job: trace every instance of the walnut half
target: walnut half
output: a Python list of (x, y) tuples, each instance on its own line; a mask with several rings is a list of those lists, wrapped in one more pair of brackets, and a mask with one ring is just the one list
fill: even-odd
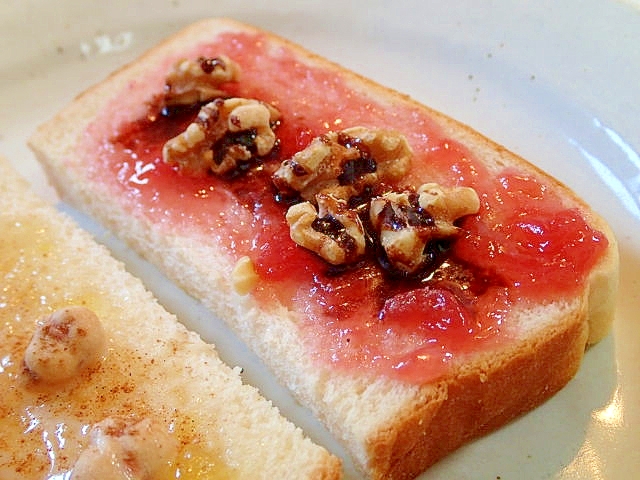
[(286, 219), (290, 226), (290, 236), (294, 242), (316, 253), (330, 264), (337, 265), (352, 263), (364, 254), (366, 249), (365, 230), (357, 213), (347, 207), (346, 201), (323, 193), (316, 196), (318, 211), (311, 202), (304, 202), (293, 205), (287, 210)]
[(241, 98), (233, 98), (225, 99), (219, 98), (202, 107), (195, 121), (188, 126), (185, 131), (166, 142), (163, 148), (163, 160), (170, 165), (177, 165), (181, 172), (191, 175), (203, 175), (211, 171), (216, 174), (223, 175), (233, 171), (243, 162), (249, 162), (252, 158), (267, 155), (273, 148), (276, 142), (276, 138), (273, 128), (280, 116), (279, 112), (272, 106), (257, 100)]
[(290, 196), (295, 191), (303, 200), (312, 201), (319, 192), (330, 193), (335, 197), (347, 200), (354, 196), (362, 194), (365, 189), (384, 182), (394, 182), (402, 178), (409, 170), (412, 152), (404, 136), (392, 131), (370, 129), (363, 127), (354, 127), (338, 132), (330, 132), (315, 138), (305, 149), (297, 153), (290, 159), (284, 161), (273, 176), (274, 183), (280, 192)]
[(427, 183), (418, 188), (417, 192), (390, 193), (372, 199), (369, 211), (371, 223), (390, 264), (401, 273), (412, 274), (420, 270), (428, 259), (427, 247), (432, 241), (450, 238), (458, 234), (459, 228), (454, 225), (455, 221), (464, 216), (477, 213), (479, 209), (479, 199), (474, 189), (466, 187), (446, 188), (434, 183)]

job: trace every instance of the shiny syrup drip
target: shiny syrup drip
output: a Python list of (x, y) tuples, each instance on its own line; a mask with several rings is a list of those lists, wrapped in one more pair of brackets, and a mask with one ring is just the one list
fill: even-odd
[[(235, 257), (249, 254), (262, 281), (253, 295), (266, 306), (275, 300), (304, 314), (301, 324), (311, 352), (321, 361), (346, 369), (365, 369), (419, 383), (444, 373), (453, 359), (468, 352), (482, 350), (508, 338), (508, 314), (514, 304), (544, 298), (558, 298), (576, 293), (607, 245), (606, 237), (590, 228), (576, 210), (562, 208), (555, 193), (533, 173), (507, 168), (498, 175), (491, 173), (461, 145), (443, 136), (425, 113), (411, 106), (397, 105), (392, 111), (351, 90), (336, 73), (298, 64), (285, 50), (279, 55), (266, 55), (260, 36), (228, 35), (215, 44), (200, 45), (198, 55), (227, 54), (243, 66), (243, 82), (228, 86), (228, 94), (271, 101), (282, 112), (282, 121), (278, 128), (279, 146), (270, 157), (232, 180), (213, 177), (195, 178), (183, 177), (161, 162), (161, 145), (185, 126), (193, 112), (151, 120), (143, 119), (121, 125), (117, 137), (101, 143), (100, 166), (119, 175), (106, 179), (133, 208), (157, 223), (187, 229), (215, 243)], [(338, 272), (314, 255), (294, 244), (289, 238), (284, 205), (276, 203), (270, 175), (280, 162), (306, 146), (312, 138), (327, 131), (357, 125), (396, 129), (406, 135), (416, 155), (408, 182), (417, 185), (426, 181), (475, 187), (481, 199), (481, 212), (460, 222), (465, 233), (451, 246), (446, 261), (429, 277), (408, 281), (390, 278), (372, 258)], [(133, 183), (126, 178), (138, 162), (155, 167), (146, 174), (144, 184)]]

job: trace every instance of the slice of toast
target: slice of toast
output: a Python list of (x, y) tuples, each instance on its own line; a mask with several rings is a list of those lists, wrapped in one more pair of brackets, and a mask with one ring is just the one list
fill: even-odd
[[(603, 338), (612, 323), (618, 268), (616, 240), (606, 223), (567, 188), (523, 160), (460, 123), (344, 69), (270, 33), (226, 19), (203, 20), (179, 32), (84, 93), (34, 134), (29, 143), (64, 199), (99, 220), (229, 324), (303, 404), (309, 407), (344, 444), (361, 470), (370, 478), (411, 478), (470, 439), (484, 434), (542, 403), (566, 384), (578, 369), (586, 346)], [(318, 138), (323, 142), (333, 129), (360, 127), (398, 131), (405, 136), (414, 156), (408, 179), (417, 184), (434, 181), (450, 187), (469, 184), (477, 190), (481, 207), (477, 215), (455, 224), (466, 233), (450, 248), (458, 256), (466, 244), (465, 266), (493, 254), (499, 268), (487, 261), (472, 274), (506, 294), (501, 308), (495, 297), (486, 317), (495, 323), (486, 344), (430, 361), (427, 354), (410, 358), (422, 366), (414, 369), (384, 365), (396, 352), (368, 350), (370, 338), (397, 349), (404, 345), (379, 334), (359, 337), (359, 347), (348, 346), (351, 338), (342, 334), (376, 327), (382, 316), (375, 306), (370, 318), (339, 307), (339, 301), (324, 292), (335, 290), (325, 263), (316, 260), (273, 225), (280, 222), (262, 211), (266, 197), (253, 198), (270, 186), (240, 183), (257, 177), (275, 161), (287, 160)], [(167, 74), (178, 60), (225, 55), (241, 67), (239, 78), (221, 86), (222, 97), (245, 96), (262, 101), (279, 110), (275, 130), (280, 142), (272, 154), (240, 180), (208, 174), (192, 178), (188, 168), (174, 169), (164, 163), (157, 142), (167, 142), (176, 133), (164, 124), (151, 137), (143, 132), (159, 117), (158, 98), (169, 99)], [(587, 241), (571, 243), (579, 250), (585, 243), (586, 260), (540, 265), (536, 255), (504, 257), (517, 249), (514, 242), (503, 247), (482, 237), (507, 227), (488, 220), (505, 213), (500, 203), (508, 197), (520, 229), (527, 229), (522, 216), (551, 215), (557, 227), (559, 212), (569, 215), (563, 225), (579, 223)], [(464, 304), (464, 290), (478, 288), (460, 276), (450, 278), (446, 291)], [(376, 293), (363, 289), (361, 302), (356, 290), (345, 297), (352, 309), (381, 301)], [(534, 201), (536, 187), (540, 197), (552, 198), (553, 207), (526, 210), (518, 200)], [(338, 313), (316, 312), (327, 297)], [(499, 196), (497, 191), (521, 180), (526, 183)], [(341, 330), (339, 324), (347, 318), (361, 321)], [(502, 268), (515, 271), (514, 265), (523, 267), (508, 279)], [(384, 279), (386, 292), (400, 281)], [(532, 296), (518, 293), (526, 281)], [(543, 268), (544, 274), (533, 275), (526, 268)], [(427, 289), (443, 285), (426, 278)], [(282, 260), (264, 259), (265, 250)], [(404, 306), (396, 299), (392, 303), (402, 314)], [(238, 278), (247, 261), (252, 268)], [(537, 246), (542, 253), (549, 242)], [(347, 353), (356, 348), (355, 360)]]
[[(0, 258), (1, 286), (0, 387), (3, 391), (0, 421), (0, 477), (16, 479), (53, 478), (99, 478), (157, 478), (200, 478), (204, 475), (225, 478), (341, 478), (340, 461), (309, 440), (252, 387), (243, 384), (239, 372), (221, 362), (215, 349), (187, 330), (157, 303), (149, 292), (97, 243), (71, 220), (37, 198), (5, 160), (0, 158)], [(66, 320), (54, 321), (51, 317), (80, 307), (95, 313), (99, 319), (82, 332), (84, 324), (65, 330)], [(74, 371), (75, 362), (55, 351), (57, 341), (60, 348), (92, 351), (79, 358), (96, 357)], [(77, 337), (94, 339), (85, 348)]]

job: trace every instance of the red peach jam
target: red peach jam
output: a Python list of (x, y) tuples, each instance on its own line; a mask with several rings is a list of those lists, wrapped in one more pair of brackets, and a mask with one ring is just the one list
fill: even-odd
[[(492, 346), (509, 336), (509, 313), (514, 304), (535, 299), (556, 299), (577, 292), (584, 284), (586, 276), (608, 245), (603, 234), (590, 228), (578, 210), (563, 207), (553, 188), (532, 170), (507, 169), (489, 174), (481, 162), (461, 145), (445, 136), (426, 111), (401, 101), (385, 105), (358, 91), (337, 72), (297, 61), (287, 46), (268, 48), (260, 35), (226, 34), (189, 52), (182, 52), (182, 57), (227, 55), (242, 67), (241, 82), (225, 86), (229, 96), (256, 98), (277, 106), (283, 117), (276, 131), (281, 144), (260, 166), (230, 181), (216, 177), (192, 178), (181, 175), (161, 161), (162, 144), (185, 128), (197, 109), (149, 121), (145, 115), (145, 103), (162, 91), (164, 77), (176, 57), (163, 59), (157, 70), (129, 84), (87, 130), (84, 145), (91, 181), (107, 185), (113, 201), (120, 202), (134, 214), (152, 221), (161, 229), (181, 229), (219, 246), (235, 258), (250, 255), (262, 280), (253, 295), (266, 306), (275, 300), (300, 313), (300, 326), (313, 356), (333, 368), (363, 369), (417, 383), (442, 375), (457, 357)], [(406, 136), (415, 154), (410, 182), (415, 185), (432, 180), (448, 186), (466, 185), (475, 188), (481, 199), (481, 212), (460, 222), (465, 234), (452, 245), (446, 260), (431, 277), (417, 281), (390, 279), (373, 260), (340, 273), (290, 240), (283, 205), (276, 203), (270, 175), (280, 162), (306, 146), (313, 137), (326, 132), (358, 125), (397, 130)]]

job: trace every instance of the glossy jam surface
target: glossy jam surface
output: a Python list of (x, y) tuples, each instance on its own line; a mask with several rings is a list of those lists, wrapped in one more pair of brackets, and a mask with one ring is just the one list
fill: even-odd
[[(311, 352), (322, 362), (349, 369), (366, 369), (418, 383), (442, 374), (457, 357), (495, 345), (509, 336), (509, 312), (514, 304), (539, 299), (555, 299), (577, 291), (607, 245), (605, 236), (589, 227), (576, 209), (562, 207), (553, 186), (543, 182), (533, 170), (506, 169), (491, 173), (460, 144), (446, 137), (425, 111), (403, 102), (386, 105), (376, 102), (333, 71), (297, 62), (287, 47), (269, 46), (260, 35), (224, 35), (212, 44), (200, 45), (195, 52), (183, 52), (183, 56), (226, 54), (242, 66), (242, 81), (225, 87), (229, 95), (256, 98), (274, 104), (283, 115), (276, 132), (281, 144), (263, 163), (234, 180), (183, 177), (161, 162), (161, 145), (186, 126), (196, 111), (150, 121), (140, 114), (140, 104), (150, 100), (151, 92), (132, 83), (87, 131), (86, 151), (92, 180), (108, 185), (114, 199), (124, 202), (136, 215), (144, 216), (161, 228), (180, 228), (205, 241), (214, 242), (233, 256), (250, 255), (262, 280), (253, 295), (266, 306), (275, 299), (300, 313), (300, 322)], [(432, 276), (414, 282), (391, 279), (373, 262), (364, 262), (338, 273), (313, 254), (295, 245), (289, 238), (284, 206), (275, 201), (270, 175), (280, 162), (306, 146), (315, 135), (359, 125), (397, 130), (406, 136), (415, 154), (411, 174), (399, 187), (433, 181), (449, 186), (465, 185), (475, 188), (481, 199), (481, 213), (462, 220), (464, 234), (454, 243), (445, 262)], [(147, 80), (160, 93), (165, 73), (174, 59), (168, 58)], [(117, 120), (118, 112), (136, 112)]]
[[(76, 252), (68, 252), (63, 238), (55, 237), (56, 228), (51, 228), (41, 216), (15, 218), (4, 212), (0, 216), (0, 341), (0, 390), (2, 394), (0, 406), (0, 478), (23, 479), (66, 479), (80, 454), (90, 442), (89, 432), (92, 425), (111, 415), (142, 419), (146, 417), (165, 419), (167, 430), (178, 437), (180, 446), (177, 458), (168, 459), (161, 467), (162, 479), (183, 478), (188, 479), (209, 478), (213, 472), (225, 478), (234, 478), (232, 469), (224, 463), (222, 452), (217, 451), (211, 438), (198, 438), (193, 429), (195, 418), (157, 406), (158, 396), (145, 386), (145, 380), (152, 376), (154, 357), (121, 340), (127, 335), (126, 329), (109, 335), (107, 351), (99, 367), (60, 385), (47, 385), (33, 379), (24, 366), (24, 354), (38, 319), (65, 305), (85, 305), (103, 317), (105, 311), (126, 319), (127, 298), (104, 298), (100, 282), (92, 281), (93, 275), (81, 276), (77, 270), (67, 269), (67, 265), (77, 262)], [(165, 378), (166, 372), (162, 369), (160, 377)]]

